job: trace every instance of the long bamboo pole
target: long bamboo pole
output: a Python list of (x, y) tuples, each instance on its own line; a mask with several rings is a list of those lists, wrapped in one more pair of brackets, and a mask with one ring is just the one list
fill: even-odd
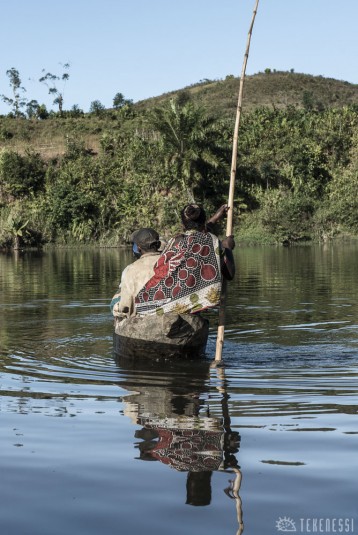
[[(236, 170), (238, 139), (238, 134), (241, 116), (243, 95), (243, 89), (245, 77), (246, 67), (248, 59), (251, 39), (254, 23), (258, 7), (259, 0), (256, 1), (248, 34), (242, 69), (240, 79), (239, 92), (236, 117), (233, 138), (232, 157), (229, 192), (226, 234), (228, 236), (232, 235), (233, 221), (233, 213), (234, 195)], [(222, 352), (224, 340), (225, 320), (227, 289), (227, 283), (226, 279), (223, 279), (222, 289), (221, 293), (219, 313), (219, 320), (216, 347), (215, 361), (222, 361)]]

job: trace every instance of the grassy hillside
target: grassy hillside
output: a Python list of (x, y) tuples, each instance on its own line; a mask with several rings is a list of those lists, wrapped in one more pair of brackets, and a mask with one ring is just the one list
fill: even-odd
[[(246, 77), (245, 84), (243, 106), (243, 111), (250, 111), (257, 107), (266, 106), (281, 108), (291, 105), (304, 108), (305, 98), (310, 101), (313, 108), (322, 108), (341, 107), (352, 104), (358, 104), (358, 85), (319, 76), (287, 72), (271, 72), (269, 73), (261, 73)], [(239, 78), (228, 75), (225, 80), (205, 81), (183, 89), (189, 92), (193, 99), (202, 104), (211, 115), (230, 117), (235, 111), (239, 89)], [(147, 109), (180, 92), (176, 91), (140, 102), (136, 105), (138, 109)]]
[[(194, 101), (204, 107), (208, 115), (234, 120), (239, 88), (239, 78), (230, 75), (224, 80), (206, 80), (185, 88), (135, 103), (130, 114), (125, 116), (121, 110), (106, 110), (100, 114), (85, 114), (72, 118), (67, 111), (63, 118), (56, 116), (43, 120), (15, 119), (4, 116), (0, 117), (0, 147), (15, 150), (23, 154), (28, 150), (33, 150), (46, 159), (63, 154), (69, 141), (73, 138), (82, 140), (88, 149), (96, 153), (99, 149), (99, 141), (105, 132), (126, 132), (144, 128), (146, 112), (179, 94), (188, 93)], [(246, 77), (242, 112), (248, 112), (263, 106), (279, 109), (292, 105), (298, 108), (318, 109), (337, 108), (358, 103), (358, 85), (323, 77), (289, 72), (268, 72)]]

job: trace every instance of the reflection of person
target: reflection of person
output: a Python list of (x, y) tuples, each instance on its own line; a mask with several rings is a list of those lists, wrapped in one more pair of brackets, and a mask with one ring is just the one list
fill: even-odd
[(135, 437), (144, 440), (138, 444), (141, 460), (152, 461), (159, 461), (178, 471), (188, 473), (186, 486), (187, 492), (186, 504), (198, 506), (209, 505), (211, 500), (211, 476), (213, 471), (231, 469), (238, 470), (238, 463), (235, 455), (238, 451), (240, 443), (240, 433), (224, 431), (220, 420), (211, 418), (192, 418), (186, 417), (186, 419), (168, 420), (154, 423), (143, 418), (138, 419), (138, 423), (144, 424), (142, 428), (135, 433)]
[[(210, 416), (206, 401), (207, 382), (210, 375), (210, 363), (204, 360), (187, 362), (181, 361), (170, 363), (164, 369), (161, 362), (141, 359), (118, 359), (124, 380), (119, 384), (132, 393), (123, 397), (125, 415), (130, 418), (133, 424), (141, 426), (135, 432), (140, 461), (158, 461), (179, 472), (187, 473), (186, 480), (186, 503), (193, 506), (208, 505), (211, 500), (211, 477), (213, 471), (231, 470), (237, 466), (236, 454), (240, 445), (240, 435), (223, 424), (225, 418)], [(224, 405), (228, 401), (227, 397), (223, 401)], [(228, 411), (223, 408), (223, 416)]]
[(159, 234), (153, 228), (141, 228), (132, 234), (131, 241), (133, 244), (133, 254), (139, 259), (126, 267), (122, 273), (120, 286), (118, 291), (113, 298), (110, 306), (114, 317), (122, 317), (125, 315), (135, 315), (134, 298), (146, 281), (150, 279), (154, 272), (153, 268), (160, 255), (158, 251), (160, 244)]
[(137, 314), (167, 313), (165, 312), (189, 313), (198, 312), (218, 305), (220, 296), (222, 276), (229, 280), (234, 277), (235, 267), (232, 253), (235, 243), (232, 236), (226, 237), (221, 243), (216, 235), (210, 232), (211, 227), (227, 210), (225, 204), (207, 223), (204, 209), (197, 204), (189, 204), (182, 210), (181, 215), (184, 231), (170, 240), (160, 256), (154, 267), (154, 274), (146, 283), (139, 292), (135, 300)]
[[(137, 438), (143, 438), (144, 442), (139, 444), (141, 459), (150, 460), (157, 460), (172, 467), (179, 471), (185, 471), (198, 472), (218, 470), (233, 464), (234, 460), (233, 453), (238, 452), (238, 433), (231, 432), (229, 436), (223, 429), (219, 420), (211, 418), (205, 419), (191, 419), (187, 418), (184, 427), (180, 427), (180, 422), (168, 422), (154, 423), (141, 418), (140, 423), (144, 424), (143, 428), (135, 433)], [(202, 426), (196, 429), (194, 425)]]

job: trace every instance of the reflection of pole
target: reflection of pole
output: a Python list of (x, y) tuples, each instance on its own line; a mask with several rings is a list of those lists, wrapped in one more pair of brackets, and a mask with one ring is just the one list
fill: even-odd
[(244, 529), (243, 519), (242, 502), (241, 498), (239, 494), (242, 478), (242, 474), (239, 468), (233, 468), (236, 475), (233, 485), (233, 490), (232, 494), (236, 502), (237, 518), (239, 526), (237, 533), (237, 535), (241, 535), (243, 533)]
[(221, 383), (217, 386), (217, 390), (222, 394), (221, 404), (222, 408), (223, 422), (224, 428), (227, 433), (231, 432), (231, 421), (230, 417), (228, 404), (229, 396), (227, 392), (227, 382), (225, 374), (225, 371), (223, 367), (218, 367), (212, 366), (215, 368), (217, 376)]
[(241, 535), (244, 530), (243, 515), (242, 506), (242, 502), (241, 498), (239, 494), (242, 480), (242, 474), (239, 468), (236, 467), (232, 469), (236, 475), (234, 480), (229, 480), (230, 486), (226, 489), (224, 491), (231, 499), (235, 499), (236, 503), (237, 518), (239, 527), (235, 535)]
[[(237, 467), (232, 467), (232, 471), (236, 474), (234, 480), (230, 482), (229, 488), (224, 490), (224, 491), (230, 498), (235, 499), (236, 503), (237, 518), (239, 527), (236, 535), (242, 535), (244, 529), (243, 518), (242, 501), (239, 494), (242, 480), (242, 471)], [(216, 367), (216, 372), (220, 382), (216, 389), (222, 394), (221, 405), (222, 405), (223, 425), (226, 433), (231, 434), (231, 418), (230, 418), (228, 402), (230, 396), (227, 392), (227, 382), (224, 368), (220, 367)]]

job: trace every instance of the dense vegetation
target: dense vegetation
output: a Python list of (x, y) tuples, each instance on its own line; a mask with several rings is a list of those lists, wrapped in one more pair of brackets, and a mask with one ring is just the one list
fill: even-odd
[[(135, 104), (117, 93), (114, 108), (108, 111), (96, 100), (87, 115), (74, 106), (69, 112), (63, 109), (43, 117), (12, 112), (0, 118), (0, 247), (57, 243), (97, 243), (113, 245), (125, 242), (132, 231), (139, 226), (154, 226), (166, 235), (174, 232), (178, 225), (178, 213), (183, 204), (193, 199), (204, 204), (210, 213), (226, 200), (230, 170), (232, 136), (237, 94), (237, 79), (230, 76), (224, 81), (205, 81), (181, 91)], [(329, 238), (341, 235), (358, 236), (358, 139), (357, 126), (358, 96), (357, 85), (292, 73), (273, 73), (268, 69), (266, 73), (248, 78), (239, 139), (235, 212), (236, 236), (254, 242), (291, 243), (304, 240)], [(14, 96), (12, 104), (16, 112)]]

